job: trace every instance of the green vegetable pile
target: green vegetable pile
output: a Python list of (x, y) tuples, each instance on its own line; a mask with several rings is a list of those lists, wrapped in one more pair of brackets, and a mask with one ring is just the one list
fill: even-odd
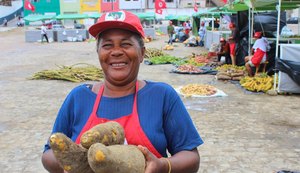
[(174, 63), (180, 60), (181, 59), (170, 55), (163, 55), (161, 56), (156, 56), (151, 58), (150, 61), (152, 64), (165, 64)]
[(47, 80), (63, 80), (73, 82), (94, 81), (99, 81), (104, 78), (103, 77), (103, 71), (97, 67), (93, 65), (81, 63), (77, 64), (75, 64), (71, 66), (67, 66), (63, 65), (64, 66), (57, 66), (60, 68), (57, 70), (44, 70), (36, 73), (29, 79), (36, 80), (42, 79)]

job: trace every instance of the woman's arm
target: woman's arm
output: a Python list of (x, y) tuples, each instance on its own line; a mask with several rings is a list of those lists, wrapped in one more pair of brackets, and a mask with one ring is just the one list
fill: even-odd
[(64, 173), (64, 171), (60, 166), (57, 161), (53, 153), (52, 149), (48, 149), (50, 150), (45, 151), (42, 156), (42, 162), (45, 169), (50, 173)]
[(177, 153), (171, 157), (167, 158), (170, 162), (170, 167), (169, 169), (169, 164), (164, 157), (159, 159), (154, 156), (147, 148), (142, 146), (138, 146), (139, 148), (143, 153), (146, 159), (146, 168), (145, 173), (158, 173), (156, 172), (164, 173), (169, 173), (170, 168), (171, 169), (171, 173), (194, 173), (198, 171), (200, 164), (200, 156), (198, 152), (197, 148), (196, 148), (191, 151), (181, 151)]

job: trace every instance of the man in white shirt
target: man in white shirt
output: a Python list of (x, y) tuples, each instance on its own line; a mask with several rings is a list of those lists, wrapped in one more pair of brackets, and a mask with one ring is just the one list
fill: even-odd
[(260, 64), (264, 63), (265, 62), (267, 57), (266, 53), (268, 48), (268, 42), (266, 38), (264, 37), (262, 37), (262, 32), (255, 32), (254, 37), (256, 39), (257, 39), (254, 44), (252, 48), (253, 55), (247, 56), (245, 58), (245, 66), (249, 76), (253, 76), (252, 70), (251, 67), (255, 67), (258, 68)]
[(46, 30), (47, 32), (47, 30), (45, 26), (45, 25), (44, 23), (41, 27), (41, 44), (43, 42), (43, 38), (45, 37), (47, 42), (49, 43), (48, 37), (47, 34)]

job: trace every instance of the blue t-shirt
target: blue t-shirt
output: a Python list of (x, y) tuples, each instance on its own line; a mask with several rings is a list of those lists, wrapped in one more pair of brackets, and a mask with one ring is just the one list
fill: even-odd
[[(166, 150), (172, 155), (183, 150), (191, 150), (202, 144), (203, 142), (196, 129), (182, 101), (174, 89), (167, 84), (163, 83), (146, 81), (146, 85), (138, 91), (137, 101), (138, 113), (141, 126), (143, 130), (157, 151), (163, 156), (167, 156)], [(88, 119), (92, 111), (95, 100), (97, 95), (88, 88), (87, 85), (80, 85), (71, 91), (65, 100), (59, 112), (53, 127), (52, 133), (58, 132), (62, 132), (75, 141)], [(109, 119), (114, 119), (131, 114), (133, 106), (134, 94), (130, 94), (130, 95), (118, 98), (102, 97), (97, 113), (98, 116)], [(45, 146), (45, 151), (50, 148), (48, 142)]]

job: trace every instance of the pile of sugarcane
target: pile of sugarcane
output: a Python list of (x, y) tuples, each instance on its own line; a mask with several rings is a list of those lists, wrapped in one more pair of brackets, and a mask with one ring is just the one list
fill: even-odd
[(154, 57), (162, 56), (166, 55), (162, 50), (155, 48), (147, 48), (146, 51), (145, 55), (145, 59), (150, 59)]
[(78, 63), (80, 64), (75, 64), (70, 66), (66, 66), (64, 65), (60, 66), (56, 65), (60, 68), (56, 70), (45, 70), (35, 73), (30, 79), (36, 80), (40, 79), (49, 80), (63, 80), (73, 82), (94, 81), (99, 81), (104, 78), (103, 77), (104, 75), (102, 69), (90, 64)]

